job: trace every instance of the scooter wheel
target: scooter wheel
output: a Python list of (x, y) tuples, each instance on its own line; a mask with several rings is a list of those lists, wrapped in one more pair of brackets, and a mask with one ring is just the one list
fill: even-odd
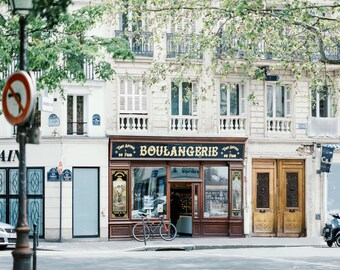
[(336, 246), (339, 247), (340, 247), (340, 235), (338, 235), (335, 240)]
[(327, 245), (328, 247), (332, 247), (333, 243), (332, 241), (327, 241)]

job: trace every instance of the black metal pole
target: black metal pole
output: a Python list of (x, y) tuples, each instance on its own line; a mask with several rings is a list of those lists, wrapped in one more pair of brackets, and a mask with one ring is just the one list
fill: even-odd
[(62, 192), (63, 194), (62, 185), (62, 175), (63, 174), (59, 173), (59, 178), (60, 184), (59, 189), (60, 187), (60, 195), (59, 193), (60, 197), (60, 207), (59, 211), (60, 209), (59, 220), (59, 242), (62, 242), (62, 196), (63, 198)]
[(36, 270), (37, 264), (36, 257), (37, 241), (37, 225), (38, 224), (34, 223), (33, 240), (33, 270)]
[[(26, 173), (26, 153), (25, 149), (26, 145), (26, 126), (19, 126), (18, 129), (19, 155), (19, 182), (18, 215), (18, 220), (16, 229), (17, 233), (17, 237), (16, 246), (12, 253), (13, 259), (13, 270), (31, 270), (32, 268), (31, 259), (32, 255), (32, 251), (29, 246), (29, 233), (30, 229), (28, 224), (27, 215), (27, 196)], [(27, 42), (26, 21), (26, 17), (21, 16), (19, 21), (20, 25), (20, 70), (26, 70), (26, 46)]]

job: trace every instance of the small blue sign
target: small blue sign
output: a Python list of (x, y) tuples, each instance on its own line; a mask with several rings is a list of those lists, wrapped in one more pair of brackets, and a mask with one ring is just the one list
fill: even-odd
[(48, 118), (48, 126), (51, 127), (60, 126), (60, 121), (59, 117), (55, 114), (50, 114)]
[(99, 114), (94, 114), (92, 118), (93, 127), (94, 126), (100, 126), (101, 122), (101, 118)]
[(65, 169), (62, 173), (62, 177), (63, 181), (71, 181), (72, 179), (72, 174), (70, 170), (69, 169)]
[(329, 173), (330, 172), (331, 162), (333, 156), (334, 148), (330, 147), (324, 147), (323, 145), (322, 150), (321, 161), (320, 168), (320, 172), (325, 172)]
[(47, 181), (51, 181), (54, 182), (59, 181), (59, 174), (56, 168), (52, 168), (48, 171), (47, 176)]

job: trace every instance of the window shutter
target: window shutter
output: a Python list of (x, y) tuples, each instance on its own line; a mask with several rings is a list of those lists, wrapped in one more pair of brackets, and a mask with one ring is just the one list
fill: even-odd
[(197, 84), (198, 83), (194, 82), (192, 84), (192, 115), (197, 115), (197, 101), (198, 97), (197, 88)]
[(141, 99), (140, 86), (140, 82), (138, 81), (133, 84), (134, 91), (133, 95), (134, 99), (134, 111), (140, 111), (141, 107), (140, 105)]
[(125, 105), (126, 107), (126, 102), (125, 98), (126, 98), (125, 92), (126, 86), (125, 88), (126, 84), (126, 81), (124, 80), (120, 80), (120, 111), (124, 111), (126, 110)]
[(239, 98), (240, 102), (239, 107), (240, 115), (244, 115), (245, 113), (245, 104), (246, 100), (245, 97), (245, 92), (244, 85), (238, 85), (239, 89)]
[(126, 110), (131, 112), (133, 109), (133, 99), (132, 101), (133, 95), (133, 83), (131, 81), (127, 81), (127, 99)]
[(286, 113), (285, 117), (290, 117), (291, 115), (291, 91), (288, 87), (282, 86), (283, 90), (284, 88), (285, 96), (285, 101)]

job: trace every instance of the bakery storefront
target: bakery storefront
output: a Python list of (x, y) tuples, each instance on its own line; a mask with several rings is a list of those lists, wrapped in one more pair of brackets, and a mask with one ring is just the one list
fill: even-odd
[(117, 137), (110, 137), (109, 150), (109, 238), (111, 239), (131, 237), (131, 230), (134, 223), (140, 220), (138, 212), (144, 212), (156, 220), (159, 215), (164, 215), (176, 225), (179, 234), (196, 237), (205, 236), (230, 236), (239, 237), (243, 236), (243, 214), (242, 210), (243, 198), (243, 176), (244, 138), (191, 138), (169, 137)]

